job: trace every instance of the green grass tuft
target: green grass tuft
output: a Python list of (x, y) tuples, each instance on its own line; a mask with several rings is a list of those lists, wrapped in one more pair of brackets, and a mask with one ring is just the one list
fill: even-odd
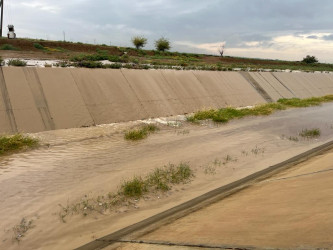
[(250, 108), (238, 109), (230, 107), (220, 109), (216, 110), (212, 109), (199, 111), (187, 117), (187, 121), (191, 122), (196, 123), (201, 120), (205, 120), (210, 119), (214, 121), (214, 122), (225, 123), (233, 119), (240, 118), (247, 116), (258, 116), (269, 115), (273, 113), (278, 110), (284, 110), (288, 108), (295, 107), (304, 107), (317, 106), (325, 102), (333, 102), (333, 95), (328, 95), (321, 97), (316, 97), (304, 99), (295, 98), (289, 99), (279, 99), (277, 103), (270, 103), (254, 106), (256, 107)]
[(148, 191), (147, 183), (140, 177), (135, 177), (131, 180), (126, 181), (122, 184), (121, 189), (124, 195), (128, 197), (140, 197), (145, 193)]
[(25, 61), (17, 59), (12, 59), (8, 61), (8, 65), (11, 66), (16, 66), (20, 67), (28, 65), (27, 64)]
[(39, 142), (37, 139), (26, 136), (24, 136), (21, 134), (15, 134), (17, 135), (12, 135), (8, 136), (6, 135), (0, 136), (0, 155), (8, 152), (25, 149), (30, 148), (37, 146), (38, 146)]
[(140, 198), (146, 193), (152, 190), (166, 191), (170, 190), (172, 185), (180, 184), (184, 184), (190, 181), (194, 175), (193, 172), (188, 163), (181, 162), (179, 165), (170, 164), (161, 168), (156, 168), (155, 170), (144, 177), (139, 177), (135, 176), (133, 179), (125, 181), (122, 184), (119, 192), (127, 197), (133, 197)]
[(321, 133), (320, 130), (321, 129), (316, 128), (314, 129), (304, 129), (298, 134), (302, 137), (311, 138), (319, 137)]
[(19, 49), (10, 44), (3, 44), (0, 48), (0, 50), (19, 50)]
[(147, 138), (148, 134), (146, 130), (142, 129), (135, 129), (133, 130), (127, 131), (124, 136), (126, 140), (133, 140), (131, 141), (141, 140)]
[(33, 46), (37, 49), (44, 50), (45, 49), (44, 46), (38, 43), (34, 43)]
[(130, 140), (134, 141), (141, 140), (147, 138), (149, 134), (154, 133), (160, 129), (155, 125), (153, 124), (147, 124), (149, 125), (145, 125), (137, 129), (130, 130), (126, 132), (125, 133), (124, 137), (126, 140)]
[(302, 99), (296, 98), (292, 98), (290, 99), (279, 99), (278, 102), (279, 103), (284, 105), (288, 107), (305, 107), (316, 106), (320, 105), (321, 102), (320, 102), (319, 98), (314, 98)]
[(279, 103), (267, 103), (269, 104), (258, 105), (251, 109), (247, 109), (249, 113), (249, 115), (261, 116), (262, 115), (269, 115), (276, 111), (277, 110), (285, 110), (286, 108), (285, 106)]
[(131, 179), (123, 181), (116, 192), (111, 192), (106, 195), (100, 196), (93, 198), (86, 195), (78, 202), (71, 205), (68, 204), (64, 206), (60, 204), (61, 210), (59, 213), (60, 218), (65, 224), (67, 216), (81, 213), (84, 217), (91, 213), (96, 212), (103, 214), (107, 211), (112, 211), (116, 208), (125, 205), (126, 207), (130, 203), (134, 204), (145, 195), (155, 192), (164, 192), (172, 189), (172, 185), (183, 184), (190, 182), (194, 176), (194, 174), (188, 163), (181, 162), (178, 165), (170, 164), (163, 167), (154, 169), (153, 171), (144, 176), (135, 176)]

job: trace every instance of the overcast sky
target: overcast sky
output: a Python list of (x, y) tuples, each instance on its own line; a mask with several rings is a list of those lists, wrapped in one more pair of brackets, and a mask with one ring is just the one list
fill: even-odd
[(153, 49), (154, 41), (163, 36), (169, 39), (172, 45), (172, 51), (218, 54), (218, 45), (225, 44), (226, 50), (226, 55), (234, 56), (277, 59), (300, 60), (308, 54), (316, 56), (320, 61), (333, 63), (333, 0), (327, 0), (94, 0), (5, 0), (5, 16), (4, 24), (13, 23), (18, 37), (24, 37), (55, 40), (63, 40), (63, 30), (66, 36), (66, 40), (100, 44), (110, 44), (118, 46), (131, 46), (131, 36), (142, 35), (149, 39), (146, 48)]

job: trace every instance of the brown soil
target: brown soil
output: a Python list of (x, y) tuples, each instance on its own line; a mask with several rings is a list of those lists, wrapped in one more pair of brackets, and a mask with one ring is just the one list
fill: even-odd
[[(132, 48), (121, 48), (114, 46), (106, 46), (77, 43), (58, 41), (51, 41), (27, 39), (11, 39), (11, 40), (3, 38), (4, 39), (0, 39), (0, 46), (4, 44), (10, 44), (19, 49), (18, 51), (8, 51), (0, 50), (1, 54), (0, 55), (4, 58), (19, 57), (35, 59), (67, 59), (72, 56), (82, 53), (95, 53), (97, 49), (109, 51), (110, 54), (119, 56), (123, 55), (124, 51), (127, 51), (128, 55), (141, 58), (136, 50)], [(246, 58), (228, 57), (224, 57), (205, 55), (200, 55), (198, 63), (211, 64), (215, 64), (219, 63), (229, 65), (235, 64), (240, 65), (244, 64), (261, 65), (284, 65), (289, 64), (294, 65), (302, 65), (297, 62), (290, 62), (274, 60), (266, 60)], [(38, 43), (45, 47), (56, 48), (61, 48), (65, 50), (65, 52), (44, 52), (34, 47), (34, 43)], [(155, 55), (155, 51), (145, 50), (146, 54), (149, 56)], [(174, 62), (174, 60), (166, 59), (162, 59), (159, 61), (166, 63)]]

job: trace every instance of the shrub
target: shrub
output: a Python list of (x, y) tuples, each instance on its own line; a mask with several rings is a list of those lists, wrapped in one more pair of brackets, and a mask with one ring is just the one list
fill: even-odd
[(55, 66), (59, 67), (63, 67), (63, 68), (72, 66), (72, 64), (70, 62), (66, 61), (62, 61), (60, 62), (55, 64)]
[(139, 64), (139, 60), (135, 58), (133, 60), (132, 58), (132, 63), (137, 64)]
[(1, 50), (19, 50), (17, 48), (12, 45), (9, 44), (5, 44), (1, 46), (0, 49)]
[(140, 49), (144, 47), (147, 43), (147, 39), (145, 37), (139, 36), (135, 36), (137, 37), (133, 37), (132, 40), (133, 45), (137, 48), (135, 49)]
[(131, 180), (126, 181), (122, 184), (121, 189), (124, 195), (128, 197), (140, 197), (145, 193), (147, 192), (147, 183), (140, 177), (135, 177)]
[(28, 63), (22, 60), (16, 59), (12, 59), (8, 61), (8, 65), (11, 66), (26, 66), (27, 64)]
[(130, 58), (129, 57), (127, 54), (125, 54), (121, 56), (119, 60), (121, 61), (119, 62), (128, 63)]
[(101, 62), (89, 61), (80, 61), (75, 64), (79, 67), (90, 68), (103, 68), (103, 64)]
[(108, 60), (110, 56), (104, 53), (97, 53), (95, 54), (82, 54), (75, 56), (74, 56), (70, 58), (70, 61), (78, 62), (83, 61), (93, 61)]
[(122, 64), (118, 63), (113, 63), (115, 64), (106, 64), (105, 67), (108, 68), (114, 69), (118, 69), (122, 68)]
[(307, 55), (305, 58), (303, 58), (302, 62), (309, 64), (317, 63), (318, 61), (318, 59), (314, 56)]
[(44, 46), (42, 46), (42, 45), (38, 43), (34, 43), (33, 46), (37, 49), (44, 50)]
[(111, 62), (120, 62), (120, 60), (119, 56), (111, 55), (108, 57), (108, 60)]
[(109, 53), (108, 50), (102, 50), (98, 48), (97, 47), (96, 52), (99, 54), (106, 54), (107, 55)]
[(169, 40), (163, 37), (161, 38), (156, 41), (155, 42), (155, 46), (158, 51), (162, 51), (163, 52), (170, 49), (171, 48)]

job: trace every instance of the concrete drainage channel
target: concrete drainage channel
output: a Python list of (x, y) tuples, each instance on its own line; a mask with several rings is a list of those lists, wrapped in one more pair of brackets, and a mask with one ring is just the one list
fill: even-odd
[[(153, 216), (133, 225), (127, 227), (91, 242), (76, 249), (79, 250), (93, 250), (102, 249), (117, 243), (139, 243), (156, 245), (179, 246), (170, 242), (148, 242), (133, 240), (157, 229), (176, 220), (192, 213), (221, 200), (261, 181), (301, 163), (304, 162), (313, 157), (324, 153), (332, 149), (333, 149), (333, 140), (282, 162), (250, 175), (237, 181), (231, 183), (211, 191), (203, 195), (158, 214)], [(196, 245), (182, 245), (185, 247), (210, 248), (235, 249), (254, 249), (255, 247), (236, 246)]]

